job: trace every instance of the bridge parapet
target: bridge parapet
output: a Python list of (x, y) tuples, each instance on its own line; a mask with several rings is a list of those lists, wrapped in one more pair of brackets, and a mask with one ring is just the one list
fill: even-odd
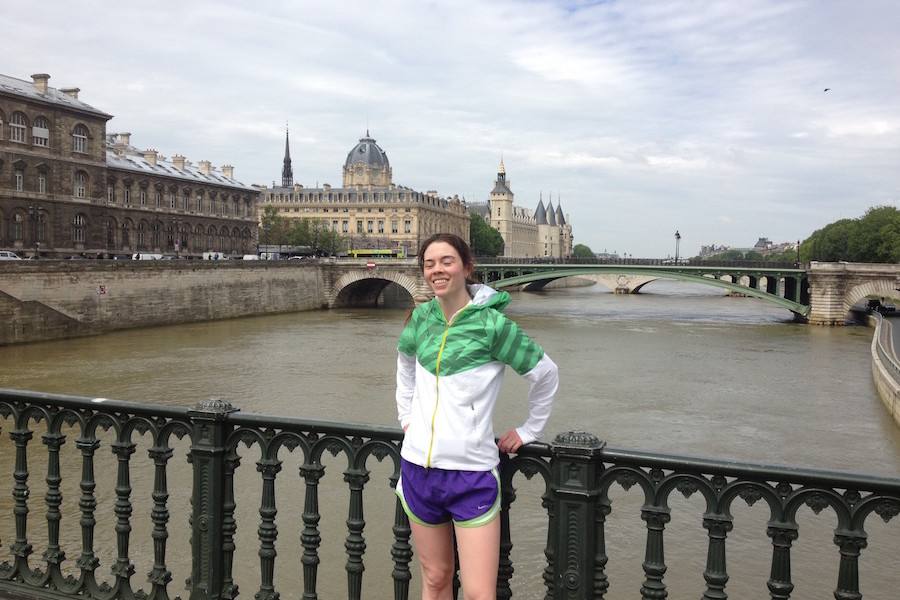
[[(245, 593), (261, 600), (295, 597), (373, 597), (409, 600), (413, 553), (410, 524), (395, 494), (403, 433), (399, 427), (302, 419), (281, 414), (244, 413), (223, 399), (209, 398), (189, 408), (1, 389), (0, 423), (9, 430), (0, 438), (2, 485), (13, 493), (0, 518), (0, 529), (9, 533), (9, 560), (0, 563), (0, 594), (47, 600), (167, 599), (174, 596), (174, 582), (186, 575), (191, 600), (236, 599), (241, 581), (256, 586)], [(666, 558), (676, 552), (691, 558), (706, 551), (706, 562), (693, 572), (707, 581), (703, 598), (723, 598), (766, 586), (773, 598), (787, 598), (794, 589), (790, 564), (822, 563), (839, 548), (834, 598), (862, 598), (860, 584), (875, 593), (894, 589), (887, 574), (895, 563), (896, 550), (882, 539), (865, 553), (866, 569), (860, 569), (861, 551), (867, 548), (868, 531), (900, 514), (900, 479), (611, 448), (590, 432), (571, 431), (558, 434), (552, 444), (528, 444), (512, 457), (501, 453), (501, 557), (496, 597), (509, 598), (525, 572), (531, 597), (539, 594), (527, 556), (544, 556), (541, 597), (556, 600), (627, 596), (607, 577), (606, 564), (625, 564), (631, 557), (621, 543), (606, 545), (608, 530), (644, 541), (642, 598), (667, 598)], [(725, 563), (751, 561), (765, 539), (770, 538), (771, 572), (731, 579)], [(333, 557), (346, 552), (345, 577), (326, 577), (322, 557)], [(667, 528), (677, 495), (680, 514), (697, 529)], [(75, 514), (63, 500), (69, 479), (81, 490)], [(744, 506), (760, 506), (762, 519), (736, 519), (731, 514)], [(281, 508), (301, 508), (302, 532), (294, 521), (281, 522)], [(791, 550), (802, 529), (803, 539), (822, 540), (805, 553)], [(46, 465), (45, 485), (28, 467), (33, 456)], [(515, 490), (524, 479), (535, 479), (542, 496)], [(518, 568), (513, 563), (513, 541), (528, 550)], [(132, 575), (152, 556), (152, 569), (143, 580)], [(301, 543), (275, 544), (285, 530)], [(510, 524), (528, 517), (527, 537)], [(172, 541), (183, 535), (190, 539), (190, 552)], [(735, 527), (742, 537), (728, 545), (728, 535)], [(45, 524), (24, 517), (28, 514), (45, 515)], [(377, 521), (392, 523), (391, 529), (372, 529)], [(149, 513), (153, 529), (137, 524)], [(611, 513), (619, 519), (608, 529), (606, 523)], [(544, 510), (536, 516), (531, 507), (539, 502)], [(638, 495), (630, 503), (621, 492)], [(65, 548), (81, 553), (67, 558)]]

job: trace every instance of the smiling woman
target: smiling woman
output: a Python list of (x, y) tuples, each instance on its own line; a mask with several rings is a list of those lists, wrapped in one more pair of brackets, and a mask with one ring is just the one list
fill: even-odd
[[(424, 241), (419, 259), (425, 279), (436, 297), (415, 309), (398, 342), (396, 401), (399, 421), (405, 432), (397, 493), (409, 518), (421, 568), (425, 599), (450, 597), (454, 570), (454, 544), (458, 553), (461, 582), (469, 598), (491, 598), (496, 589), (500, 538), (500, 488), (498, 452), (517, 452), (523, 444), (539, 440), (549, 418), (558, 383), (558, 368), (540, 348), (500, 311), (511, 301), (509, 295), (480, 284), (468, 284), (474, 268), (472, 253), (463, 238), (450, 234), (437, 234)], [(528, 392), (529, 416), (523, 426), (505, 432), (495, 444), (492, 418), (507, 364), (531, 384)]]

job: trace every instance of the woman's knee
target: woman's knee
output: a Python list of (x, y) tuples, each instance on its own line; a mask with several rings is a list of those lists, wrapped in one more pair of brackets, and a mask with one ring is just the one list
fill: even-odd
[(423, 583), (429, 590), (445, 590), (451, 588), (455, 570), (451, 565), (445, 564), (422, 564), (421, 567), (423, 579)]

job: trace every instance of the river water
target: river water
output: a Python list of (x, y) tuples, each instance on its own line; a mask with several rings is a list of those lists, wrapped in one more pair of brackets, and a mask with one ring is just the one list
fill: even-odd
[[(789, 312), (757, 299), (725, 296), (709, 287), (666, 281), (650, 283), (637, 295), (613, 295), (600, 285), (515, 294), (507, 311), (560, 365), (561, 385), (545, 439), (568, 430), (589, 430), (613, 447), (894, 476), (900, 476), (900, 435), (877, 396), (871, 376), (871, 329), (864, 327), (819, 327), (793, 323)], [(242, 411), (396, 425), (393, 396), (396, 341), (407, 311), (385, 308), (301, 313), (114, 333), (98, 337), (0, 348), (0, 387), (14, 388), (185, 406), (211, 396), (223, 397)], [(666, 536), (670, 598), (701, 596), (706, 534), (699, 525), (702, 509), (694, 497), (685, 503), (688, 514), (682, 539), (669, 530), (681, 531), (676, 512)], [(729, 598), (764, 598), (770, 552), (762, 510), (748, 510), (746, 518), (755, 527), (753, 541), (739, 533), (740, 522), (729, 537)], [(611, 549), (609, 598), (637, 598), (645, 532), (638, 503), (632, 506), (637, 517), (617, 529), (613, 519), (608, 526), (608, 545), (630, 558), (628, 567), (618, 567)], [(873, 532), (860, 564), (865, 598), (896, 598), (900, 577), (892, 561), (866, 559), (867, 553), (900, 556), (900, 542), (894, 521)], [(824, 545), (826, 551), (795, 567), (796, 598), (832, 598), (839, 558), (828, 527), (808, 538), (802, 522), (797, 551), (803, 557), (804, 540)], [(515, 597), (540, 598), (541, 534), (530, 540), (527, 524), (514, 524), (514, 552), (533, 545), (538, 550), (516, 561)], [(525, 382), (509, 374), (494, 418), (497, 433), (520, 424), (526, 415)], [(7, 552), (13, 532), (7, 500), (0, 500), (0, 552)], [(6, 479), (12, 444), (5, 438), (0, 443)], [(542, 493), (526, 481), (517, 496)], [(613, 502), (633, 503), (638, 494), (625, 492)], [(334, 557), (338, 579), (344, 559), (340, 548)], [(281, 589), (283, 599), (298, 597), (299, 589)], [(251, 581), (240, 589), (249, 598), (255, 590)], [(295, 528), (279, 513), (279, 529)], [(749, 558), (733, 558), (746, 545)], [(179, 555), (177, 543), (171, 538), (172, 554)], [(242, 529), (253, 539), (254, 525)]]

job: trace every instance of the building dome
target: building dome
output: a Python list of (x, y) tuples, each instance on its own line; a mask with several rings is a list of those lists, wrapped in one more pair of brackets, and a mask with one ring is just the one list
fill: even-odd
[(367, 130), (366, 136), (360, 139), (358, 144), (348, 153), (345, 163), (345, 168), (355, 167), (361, 162), (363, 166), (380, 169), (389, 168), (389, 162), (385, 152), (379, 147), (374, 139), (370, 137)]
[(371, 186), (386, 187), (392, 184), (392, 173), (389, 161), (385, 153), (369, 135), (368, 130), (365, 136), (359, 140), (358, 144), (348, 153), (343, 169), (343, 187), (364, 186)]

